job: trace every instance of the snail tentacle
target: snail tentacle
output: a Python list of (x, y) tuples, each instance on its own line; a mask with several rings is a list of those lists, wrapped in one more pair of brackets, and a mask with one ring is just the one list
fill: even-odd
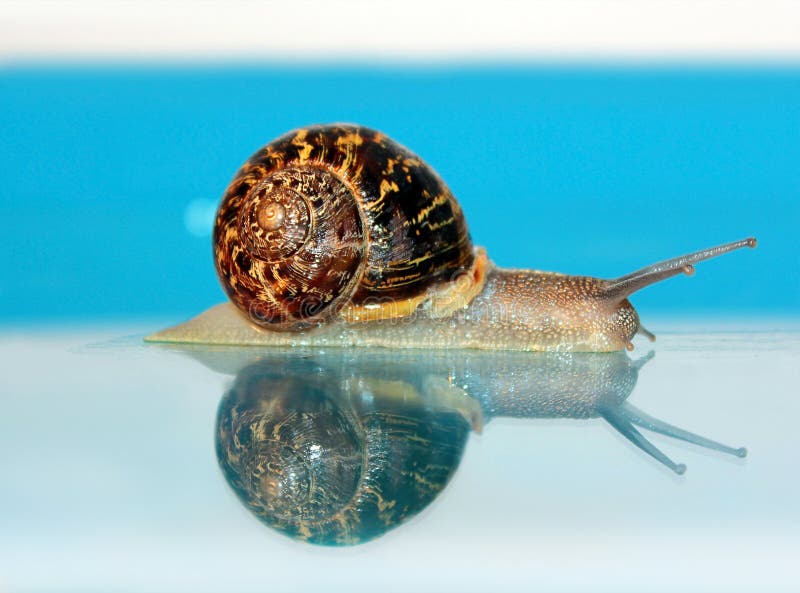
[(694, 264), (745, 247), (755, 248), (757, 244), (756, 238), (751, 237), (745, 239), (717, 246), (682, 256), (656, 263), (619, 278), (607, 281), (604, 287), (604, 294), (609, 300), (620, 302), (635, 292), (650, 285), (682, 273), (692, 275), (694, 271)]

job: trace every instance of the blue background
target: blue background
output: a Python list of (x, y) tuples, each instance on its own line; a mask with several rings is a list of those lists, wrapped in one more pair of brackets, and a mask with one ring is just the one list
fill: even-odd
[(464, 208), (475, 243), (485, 245), (496, 264), (614, 277), (661, 259), (756, 234), (760, 248), (699, 265), (695, 279), (677, 278), (633, 297), (641, 313), (795, 313), (800, 302), (800, 271), (797, 236), (800, 208), (800, 69), (772, 67), (569, 67), (484, 65), (453, 67), (284, 66), (258, 67), (19, 67), (0, 70), (0, 172), (3, 264), (0, 270), (0, 323), (192, 315), (224, 298), (214, 274), (209, 237), (189, 232), (185, 220), (190, 203), (218, 200), (237, 168), (259, 147), (286, 130), (315, 122), (351, 121), (378, 128), (419, 154), (446, 180)]

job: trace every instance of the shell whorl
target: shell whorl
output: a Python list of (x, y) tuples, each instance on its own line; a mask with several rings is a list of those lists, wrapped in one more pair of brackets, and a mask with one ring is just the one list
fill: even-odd
[(236, 296), (244, 299), (240, 305), (255, 322), (277, 325), (299, 323), (310, 320), (347, 299), (359, 277), (365, 261), (366, 241), (361, 214), (348, 186), (331, 172), (319, 167), (303, 165), (278, 169), (253, 186), (238, 206), (236, 220), (231, 222), (227, 236), (221, 238), (224, 248), (234, 255), (233, 260)]
[(257, 324), (274, 329), (302, 329), (336, 314), (349, 304), (359, 305), (372, 299), (405, 299), (416, 297), (473, 265), (474, 255), (464, 217), (454, 197), (436, 173), (412, 153), (380, 133), (357, 126), (335, 125), (304, 128), (288, 134), (265, 146), (244, 165), (226, 191), (217, 215), (214, 233), (215, 262), (220, 279), (231, 300)]

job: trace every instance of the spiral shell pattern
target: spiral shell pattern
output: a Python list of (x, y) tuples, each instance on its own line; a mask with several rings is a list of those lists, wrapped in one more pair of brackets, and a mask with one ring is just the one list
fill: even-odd
[(406, 149), (374, 130), (348, 125), (328, 125), (301, 129), (283, 136), (261, 149), (244, 165), (226, 191), (217, 214), (214, 235), (215, 262), (220, 281), (231, 299), (255, 324), (273, 329), (292, 330), (308, 328), (338, 313), (345, 305), (385, 299), (403, 300), (419, 296), (434, 285), (445, 282), (473, 264), (474, 254), (463, 214), (453, 195), (433, 170)]

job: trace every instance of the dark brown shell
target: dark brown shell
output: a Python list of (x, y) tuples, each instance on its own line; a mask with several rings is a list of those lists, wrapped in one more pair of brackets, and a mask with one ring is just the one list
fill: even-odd
[(323, 125), (300, 129), (280, 137), (261, 149), (242, 167), (226, 191), (218, 211), (214, 232), (215, 262), (220, 279), (231, 300), (257, 324), (274, 329), (301, 329), (330, 317), (349, 304), (358, 305), (370, 300), (415, 298), (436, 283), (445, 282), (472, 264), (474, 255), (466, 223), (458, 203), (440, 177), (418, 157), (379, 132), (352, 125)]

